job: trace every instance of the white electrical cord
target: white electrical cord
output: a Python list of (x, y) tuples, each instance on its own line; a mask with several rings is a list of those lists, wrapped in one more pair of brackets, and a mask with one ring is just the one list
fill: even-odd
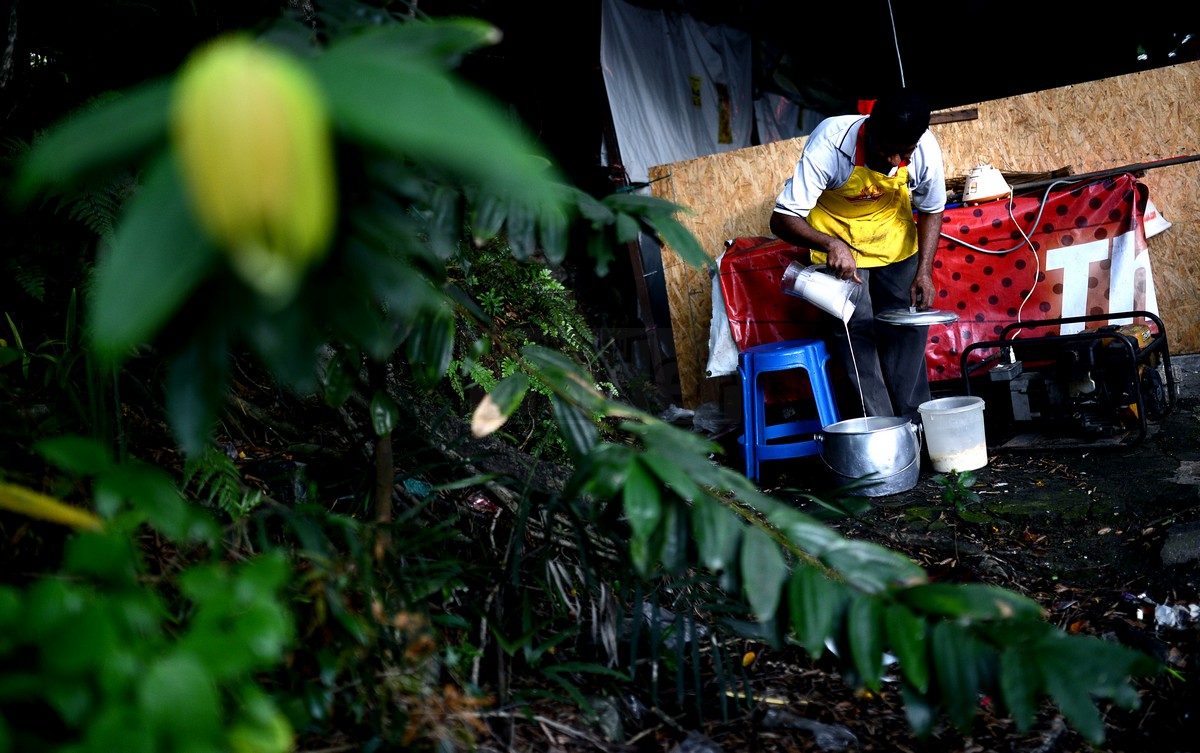
[(889, 15), (891, 22), (894, 43), (898, 60), (901, 88), (906, 87), (901, 55), (899, 47), (898, 38), (895, 25), (894, 14), (892, 8), (891, 0), (888, 0)]
[[(1016, 318), (1018, 324), (1022, 323), (1022, 315), (1024, 307), (1031, 297), (1034, 290), (1037, 286), (1040, 275), (1040, 258), (1028, 234), (1020, 225), (1013, 214), (1013, 192), (1011, 186), (1008, 191), (1007, 206), (1008, 214), (1013, 224), (1024, 239), (1021, 243), (1009, 249), (1003, 250), (986, 249), (969, 243), (961, 239), (952, 237), (944, 232), (939, 232), (940, 236), (952, 241), (967, 248), (984, 254), (1003, 255), (1014, 252), (1028, 244), (1035, 262), (1035, 272), (1032, 285), (1019, 305)], [(1061, 180), (1050, 183), (1041, 199), (1039, 211), (1032, 224), (1030, 229), (1036, 229), (1044, 211), (1049, 194), (1056, 185), (1075, 183), (1079, 181), (1065, 180)], [(1023, 330), (1019, 328), (1012, 333), (1013, 338)]]

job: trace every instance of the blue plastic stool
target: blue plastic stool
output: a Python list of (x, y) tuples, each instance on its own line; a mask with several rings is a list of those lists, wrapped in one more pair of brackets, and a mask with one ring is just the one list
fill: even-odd
[[(746, 477), (758, 481), (761, 462), (813, 455), (819, 452), (816, 440), (810, 437), (825, 427), (840, 420), (826, 367), (829, 355), (823, 341), (816, 339), (797, 339), (755, 346), (739, 353), (738, 371), (741, 378), (743, 406), (743, 435), (738, 439), (744, 449)], [(805, 368), (816, 405), (818, 417), (767, 425), (765, 391), (759, 383), (760, 374)], [(793, 441), (778, 441), (802, 436), (809, 438)]]

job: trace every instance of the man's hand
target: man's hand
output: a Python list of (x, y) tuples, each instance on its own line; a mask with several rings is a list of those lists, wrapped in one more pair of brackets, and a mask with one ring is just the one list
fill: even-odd
[(814, 229), (804, 218), (774, 212), (770, 222), (771, 231), (779, 238), (798, 247), (827, 252), (827, 267), (834, 276), (861, 284), (861, 280), (857, 274), (854, 249), (842, 240)]
[(932, 275), (928, 273), (923, 273), (919, 271), (915, 277), (910, 289), (910, 305), (922, 311), (930, 309), (936, 297), (937, 292), (933, 282)]
[(849, 280), (860, 284), (863, 282), (858, 275), (854, 249), (842, 240), (830, 237), (830, 241), (827, 246), (827, 267), (838, 279)]

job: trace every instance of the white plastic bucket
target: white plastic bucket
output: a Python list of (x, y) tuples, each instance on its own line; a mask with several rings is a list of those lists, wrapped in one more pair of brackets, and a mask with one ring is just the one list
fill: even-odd
[(943, 473), (975, 470), (986, 466), (988, 462), (984, 418), (984, 399), (974, 396), (953, 396), (926, 401), (917, 408), (922, 420), (926, 446), (933, 469)]
[(856, 302), (861, 292), (862, 285), (851, 280), (842, 280), (824, 271), (827, 265), (819, 264), (807, 267), (796, 261), (792, 261), (785, 270), (781, 282), (781, 290), (785, 293), (804, 299), (843, 322), (848, 322), (856, 307)]

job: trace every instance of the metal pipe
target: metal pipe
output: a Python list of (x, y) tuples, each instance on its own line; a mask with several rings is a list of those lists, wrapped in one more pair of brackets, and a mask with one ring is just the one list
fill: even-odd
[(1012, 190), (1014, 194), (1020, 191), (1026, 191), (1047, 186), (1056, 183), (1073, 183), (1085, 180), (1095, 179), (1124, 173), (1139, 172), (1149, 169), (1187, 163), (1200, 160), (1200, 155), (1190, 155), (1136, 164), (1078, 175), (1047, 179), (1013, 185)]

